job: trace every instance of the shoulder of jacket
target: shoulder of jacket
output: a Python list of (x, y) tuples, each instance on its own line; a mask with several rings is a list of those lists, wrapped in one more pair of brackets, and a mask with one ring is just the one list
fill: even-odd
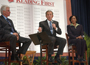
[(38, 22), (41, 23), (48, 21), (46, 20), (42, 21)]
[(54, 20), (51, 21), (58, 23), (58, 21)]
[(67, 25), (67, 27), (70, 27), (70, 25)]

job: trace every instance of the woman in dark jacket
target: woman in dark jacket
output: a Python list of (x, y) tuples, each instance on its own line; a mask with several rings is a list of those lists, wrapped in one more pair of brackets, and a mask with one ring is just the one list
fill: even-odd
[(75, 16), (71, 16), (69, 19), (71, 23), (71, 24), (67, 26), (67, 31), (69, 36), (69, 40), (67, 41), (69, 41), (69, 45), (70, 45), (74, 44), (76, 47), (77, 54), (78, 56), (77, 60), (81, 61), (85, 61), (83, 58), (86, 47), (86, 41), (84, 39), (84, 34), (82, 25), (78, 24), (77, 21), (77, 17)]

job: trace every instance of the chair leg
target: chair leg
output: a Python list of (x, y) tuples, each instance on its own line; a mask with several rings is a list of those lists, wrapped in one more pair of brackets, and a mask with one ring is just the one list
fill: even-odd
[(48, 63), (48, 48), (46, 48), (46, 65), (48, 65), (49, 61)]
[[(19, 54), (20, 59), (22, 59), (21, 54)], [(19, 62), (19, 65), (22, 65), (22, 62)]]
[[(32, 63), (33, 65), (33, 59), (34, 61), (35, 52), (33, 55)], [(42, 62), (41, 61), (41, 63), (42, 63)]]
[(8, 48), (8, 65), (10, 65), (11, 57), (9, 56), (11, 56), (10, 52), (10, 48)]
[(71, 65), (70, 58), (70, 52), (69, 55), (69, 65)]
[(73, 65), (74, 65), (74, 49), (72, 47), (72, 59)]
[(6, 49), (5, 60), (5, 65), (7, 65), (7, 47)]
[(80, 61), (79, 64), (80, 65), (81, 65)]
[(19, 62), (19, 65), (21, 65), (21, 62)]
[[(41, 57), (41, 65), (42, 65), (42, 55)], [(41, 55), (42, 53), (42, 48), (41, 50)]]
[(69, 63), (69, 65), (71, 65), (70, 60), (70, 55), (69, 51), (68, 51)]
[(88, 65), (87, 55), (87, 51), (85, 49), (85, 55), (86, 65)]

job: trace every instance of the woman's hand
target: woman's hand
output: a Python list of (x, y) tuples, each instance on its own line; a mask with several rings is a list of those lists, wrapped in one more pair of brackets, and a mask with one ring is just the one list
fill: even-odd
[(80, 35), (81, 36), (76, 37), (76, 39), (82, 39), (84, 38)]

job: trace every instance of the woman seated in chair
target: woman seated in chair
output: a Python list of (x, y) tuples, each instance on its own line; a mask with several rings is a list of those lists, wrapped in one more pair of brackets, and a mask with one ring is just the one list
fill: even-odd
[(75, 16), (71, 16), (69, 19), (71, 23), (71, 24), (67, 26), (67, 30), (69, 37), (69, 41), (68, 39), (69, 45), (70, 45), (74, 44), (76, 47), (77, 54), (78, 56), (77, 60), (80, 61), (85, 61), (83, 58), (85, 50), (86, 50), (86, 41), (84, 39), (84, 34), (82, 25), (78, 24), (77, 21), (77, 17)]

